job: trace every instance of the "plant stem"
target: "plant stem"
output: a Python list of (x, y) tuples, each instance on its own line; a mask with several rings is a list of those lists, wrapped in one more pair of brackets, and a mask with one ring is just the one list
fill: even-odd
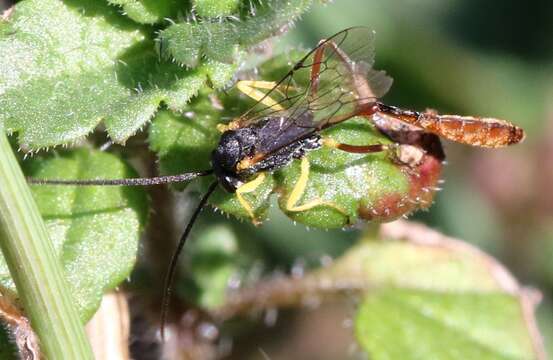
[(26, 181), (0, 124), (0, 246), (16, 286), (19, 298), (26, 314), (30, 318), (32, 327), (39, 337), (42, 352), (46, 359), (93, 359), (93, 355), (67, 285), (60, 262), (56, 258), (45, 227)]

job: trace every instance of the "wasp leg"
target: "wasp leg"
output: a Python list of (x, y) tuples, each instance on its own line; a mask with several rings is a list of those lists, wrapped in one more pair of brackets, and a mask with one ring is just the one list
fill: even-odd
[(420, 163), (423, 158), (425, 151), (415, 146), (407, 144), (397, 144), (399, 143), (385, 144), (359, 145), (352, 145), (339, 143), (332, 139), (328, 138), (323, 138), (323, 145), (332, 148), (341, 150), (349, 153), (366, 154), (381, 152), (387, 152), (388, 157), (394, 162), (401, 165), (407, 165), (412, 168)]
[(286, 211), (293, 212), (299, 212), (308, 210), (318, 206), (327, 206), (335, 209), (346, 216), (347, 212), (334, 203), (317, 198), (301, 205), (297, 205), (302, 196), (305, 192), (309, 176), (310, 166), (307, 158), (303, 157), (301, 160), (301, 169), (299, 178), (285, 204)]
[[(276, 82), (268, 81), (257, 81), (243, 80), (237, 82), (236, 86), (238, 90), (247, 96), (265, 105), (269, 108), (273, 108), (276, 112), (277, 111), (283, 110), (283, 107), (275, 100), (267, 94), (257, 89), (265, 89), (270, 90), (278, 86)], [(233, 130), (239, 127), (239, 120), (235, 120), (226, 125), (224, 124), (217, 124), (217, 130), (223, 133), (228, 130)]]
[[(348, 70), (351, 75), (351, 81), (356, 92), (357, 102), (356, 106), (357, 108), (355, 112), (351, 114), (345, 114), (328, 120), (321, 128), (344, 121), (355, 115), (362, 115), (369, 116), (375, 113), (377, 109), (375, 104), (377, 98), (370, 86), (365, 75), (361, 76), (355, 69), (356, 65), (343, 50), (342, 50), (332, 41), (324, 39), (319, 42), (313, 57), (313, 61), (310, 72), (310, 87), (309, 96), (312, 101), (316, 101), (320, 84), (321, 66), (328, 60), (323, 57), (334, 58), (341, 62)], [(326, 50), (330, 53), (325, 54)]]
[(394, 144), (383, 144), (361, 145), (352, 145), (340, 143), (330, 138), (323, 138), (322, 142), (324, 146), (340, 150), (351, 153), (358, 153), (363, 154), (380, 152), (392, 150), (397, 146)]
[(243, 194), (252, 192), (256, 190), (263, 182), (265, 178), (265, 173), (260, 173), (255, 179), (244, 184), (237, 188), (235, 193), (238, 200), (241, 205), (252, 219), (252, 222), (256, 225), (260, 224), (260, 221), (256, 219), (254, 212), (251, 205), (249, 203), (243, 196)]
[(319, 43), (313, 56), (313, 63), (311, 67), (310, 76), (310, 96), (316, 96), (318, 89), (320, 77), (321, 70), (321, 66), (326, 60), (323, 59), (325, 51), (327, 50), (332, 52), (330, 56), (334, 56), (343, 63), (350, 72), (354, 74), (355, 63), (350, 59), (346, 53), (342, 50), (332, 41), (325, 39), (321, 39)]
[(327, 47), (324, 44), (325, 40), (324, 39), (320, 41), (314, 54), (313, 61), (310, 74), (310, 96), (316, 97), (318, 89), (320, 77), (320, 69), (325, 48)]
[(278, 111), (283, 110), (282, 106), (280, 105), (273, 99), (265, 93), (257, 89), (265, 89), (269, 90), (274, 88), (278, 85), (274, 82), (270, 81), (252, 81), (244, 80), (242, 81), (238, 81), (236, 85), (239, 91), (240, 91), (249, 97), (273, 109)]

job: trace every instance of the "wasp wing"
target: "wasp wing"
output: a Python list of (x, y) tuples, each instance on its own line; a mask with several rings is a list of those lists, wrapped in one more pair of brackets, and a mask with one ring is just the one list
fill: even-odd
[[(237, 119), (238, 127), (244, 127), (263, 119), (270, 117), (288, 118), (286, 122), (291, 126), (309, 127), (316, 131), (361, 113), (389, 90), (393, 81), (384, 72), (373, 70), (374, 60), (374, 32), (366, 27), (354, 27), (339, 32), (327, 39), (321, 40), (318, 45), (297, 62), (284, 77), (277, 81), (275, 86), (266, 93), (252, 108)], [(309, 117), (311, 121), (305, 121)]]

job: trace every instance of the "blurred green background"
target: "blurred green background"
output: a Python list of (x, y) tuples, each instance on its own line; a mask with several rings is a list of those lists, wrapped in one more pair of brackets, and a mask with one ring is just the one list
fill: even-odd
[[(509, 149), (487, 150), (444, 142), (448, 162), (443, 175), (445, 182), (429, 211), (418, 213), (411, 217), (445, 233), (476, 245), (500, 260), (525, 285), (539, 289), (544, 296), (537, 314), (549, 354), (553, 354), (553, 184), (553, 2), (549, 0), (520, 1), (512, 0), (339, 0), (325, 5), (317, 4), (284, 38), (285, 46), (311, 48), (321, 39), (349, 26), (365, 25), (377, 31), (376, 69), (386, 70), (394, 79), (394, 85), (383, 102), (414, 110), (435, 109), (442, 113), (490, 116), (506, 119), (524, 128), (528, 134), (525, 142)], [(337, 359), (348, 353), (358, 356), (348, 328), (354, 303), (349, 308), (333, 305), (325, 306), (314, 314), (310, 312), (284, 312), (274, 327), (259, 326), (259, 331), (235, 342), (234, 358), (263, 358), (262, 348), (274, 359), (296, 358), (309, 359)], [(316, 265), (328, 256), (337, 256), (353, 243), (360, 234), (360, 230), (334, 231), (307, 230), (302, 224), (297, 226), (273, 207), (269, 221), (260, 227), (230, 220), (234, 233), (254, 259), (261, 252), (268, 254), (273, 266), (286, 272)], [(226, 217), (206, 213), (196, 230), (196, 237), (213, 224), (230, 224)], [(0, 1), (0, 8), (7, 5), (7, 1)], [(324, 337), (333, 340), (322, 344)]]
[[(376, 30), (376, 68), (386, 70), (394, 79), (394, 85), (383, 102), (415, 110), (435, 109), (442, 113), (489, 116), (506, 119), (524, 128), (528, 134), (525, 142), (507, 149), (493, 150), (482, 149), (444, 142), (448, 162), (443, 175), (445, 182), (430, 211), (416, 213), (411, 219), (423, 222), (444, 233), (474, 244), (497, 258), (509, 268), (524, 285), (538, 288), (544, 296), (538, 312), (539, 321), (549, 354), (553, 353), (553, 187), (553, 2), (547, 0), (523, 2), (514, 0), (492, 1), (464, 0), (389, 0), (385, 1), (343, 0), (323, 5), (317, 5), (284, 39), (288, 45), (310, 48), (321, 39), (349, 26), (366, 25)], [(302, 225), (294, 226), (275, 210), (270, 221), (251, 233), (251, 237), (268, 245), (279, 262), (298, 262), (298, 253), (307, 264), (325, 254), (339, 254), (357, 235), (356, 231), (307, 231)], [(288, 346), (267, 345), (273, 358), (285, 358), (294, 354), (294, 349), (319, 351), (304, 358), (334, 358), (330, 349), (306, 346), (313, 335), (309, 332), (342, 319), (343, 314), (331, 306), (327, 311), (327, 320), (307, 315), (297, 315), (283, 327), (288, 330), (274, 331), (267, 335), (273, 343), (275, 337), (297, 338)], [(324, 334), (349, 342), (338, 323), (335, 334)], [(259, 351), (251, 349), (251, 358), (259, 358)], [(288, 342), (282, 338), (276, 342), (281, 345)]]

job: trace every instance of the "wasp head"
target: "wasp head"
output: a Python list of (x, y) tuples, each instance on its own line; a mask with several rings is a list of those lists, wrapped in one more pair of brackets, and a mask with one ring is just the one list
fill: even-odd
[(246, 157), (251, 155), (255, 145), (257, 137), (256, 132), (250, 128), (243, 128), (236, 130), (230, 130), (223, 133), (217, 147), (212, 153), (212, 158), (211, 160), (215, 176), (217, 177), (219, 182), (224, 189), (230, 192), (234, 192), (243, 183), (237, 172), (236, 167), (239, 162)]

